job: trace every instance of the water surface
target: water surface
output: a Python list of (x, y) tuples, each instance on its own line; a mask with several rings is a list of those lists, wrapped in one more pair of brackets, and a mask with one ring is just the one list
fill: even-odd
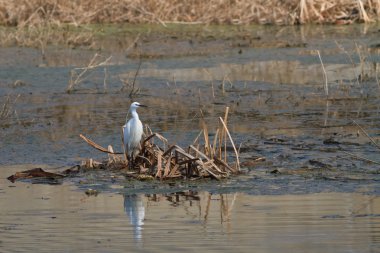
[[(28, 48), (2, 48), (0, 64), (0, 206), (0, 251), (11, 252), (51, 251), (64, 252), (110, 252), (133, 251), (150, 252), (183, 251), (294, 252), (375, 252), (379, 250), (379, 150), (374, 143), (378, 143), (380, 122), (378, 65), (378, 26), (327, 27), (240, 28), (230, 33), (222, 29), (212, 36), (192, 31), (174, 36), (143, 37), (134, 47), (120, 43), (122, 36), (101, 43), (98, 51), (81, 49), (48, 47), (43, 56), (40, 50)], [(141, 120), (173, 142), (184, 146), (190, 144), (198, 133), (201, 119), (207, 120), (212, 139), (218, 117), (223, 115), (226, 107), (230, 108), (228, 124), (233, 137), (240, 150), (243, 174), (224, 181), (141, 182), (130, 180), (114, 172), (96, 171), (65, 179), (57, 185), (38, 184), (34, 181), (10, 183), (5, 179), (14, 172), (41, 166), (54, 172), (79, 163), (86, 158), (105, 159), (104, 155), (91, 148), (78, 137), (82, 133), (103, 146), (113, 145), (116, 151), (121, 150), (120, 132), (131, 100), (129, 95), (138, 68), (135, 86), (139, 90), (133, 99), (150, 106), (148, 110), (139, 110)], [(66, 92), (73, 73), (80, 73), (97, 53), (99, 62), (111, 57), (107, 64), (89, 71), (71, 93)], [(90, 188), (99, 191), (98, 196), (87, 196), (84, 192)], [(364, 128), (372, 139), (373, 143), (354, 122)], [(257, 157), (265, 158), (260, 162), (254, 162)]]
[[(380, 248), (380, 201), (379, 197), (358, 193), (328, 193), (289, 195), (251, 195), (239, 192), (231, 193), (213, 193), (190, 190), (161, 194), (152, 194), (104, 193), (89, 197), (77, 189), (71, 182), (58, 186), (22, 183), (12, 184), (2, 178), (0, 192), (1, 211), (0, 222), (0, 249), (6, 252), (123, 252), (127, 251), (140, 252), (176, 252), (180, 250), (187, 252), (232, 252), (295, 252), (377, 252)], [(22, 167), (2, 167), (3, 171), (10, 173)]]

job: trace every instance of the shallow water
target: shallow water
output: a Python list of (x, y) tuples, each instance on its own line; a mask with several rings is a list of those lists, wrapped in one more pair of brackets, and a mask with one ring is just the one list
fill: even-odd
[[(206, 251), (233, 251), (292, 252), (296, 251), (319, 252), (376, 252), (379, 248), (379, 164), (356, 159), (348, 153), (379, 162), (379, 150), (352, 121), (365, 128), (375, 142), (379, 141), (380, 118), (378, 72), (378, 27), (351, 26), (347, 27), (301, 28), (261, 28), (247, 32), (248, 27), (233, 35), (216, 38), (198, 36), (193, 40), (161, 36), (156, 40), (143, 40), (131, 51), (118, 47), (104, 47), (100, 61), (113, 56), (107, 65), (90, 71), (73, 93), (66, 93), (71, 71), (88, 63), (96, 52), (89, 50), (57, 48), (48, 48), (42, 57), (40, 50), (25, 48), (2, 48), (0, 64), (0, 183), (1, 227), (0, 251), (12, 252), (51, 251), (56, 248), (58, 252), (85, 251), (111, 252), (130, 251)], [(90, 157), (101, 159), (106, 157), (90, 147), (78, 137), (82, 133), (103, 146), (112, 144), (116, 151), (120, 150), (120, 128), (124, 123), (129, 103), (130, 86), (123, 88), (122, 79), (131, 83), (139, 64), (136, 53), (145, 52), (135, 84), (140, 90), (133, 99), (150, 106), (147, 110), (139, 110), (140, 118), (154, 130), (163, 134), (172, 143), (188, 145), (199, 132), (201, 116), (211, 125), (223, 114), (226, 106), (230, 107), (229, 128), (241, 152), (243, 174), (225, 181), (153, 182), (137, 182), (111, 172), (99, 171), (65, 179), (57, 185), (38, 184), (34, 181), (11, 183), (4, 179), (15, 172), (40, 166), (51, 171), (59, 171)], [(326, 99), (324, 73), (316, 50), (320, 51), (328, 82), (329, 99)], [(100, 193), (90, 198), (83, 193), (90, 188)], [(253, 162), (256, 157), (265, 157), (265, 162)], [(211, 139), (214, 130), (210, 127)]]
[[(232, 251), (241, 252), (295, 252), (377, 252), (380, 248), (380, 200), (378, 196), (367, 195), (359, 193), (337, 193), (331, 192), (314, 194), (282, 195), (250, 195), (242, 192), (213, 194), (203, 191), (186, 190), (178, 192), (150, 194), (102, 193), (96, 196), (87, 196), (70, 182), (59, 186), (21, 183), (13, 184), (2, 178), (0, 193), (1, 210), (0, 221), (0, 251), (9, 252), (123, 252), (127, 251), (140, 252), (175, 252), (179, 250), (187, 252), (228, 252)], [(15, 166), (2, 168), (7, 174), (22, 168)]]

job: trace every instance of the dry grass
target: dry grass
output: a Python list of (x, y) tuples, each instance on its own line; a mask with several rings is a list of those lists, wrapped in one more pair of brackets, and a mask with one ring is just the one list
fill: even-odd
[(41, 49), (42, 56), (45, 54), (45, 50), (48, 45), (66, 45), (72, 48), (83, 46), (91, 47), (94, 40), (94, 34), (91, 30), (73, 31), (73, 28), (68, 25), (60, 25), (44, 22), (42, 23), (24, 26), (10, 27), (6, 27), (0, 28), (0, 46), (12, 46), (16, 45), (26, 47), (35, 47)]
[[(190, 179), (211, 178), (219, 180), (240, 172), (240, 166), (239, 155), (226, 124), (228, 116), (228, 108), (227, 106), (224, 118), (219, 118), (220, 123), (212, 141), (209, 137), (207, 125), (203, 122), (203, 128), (192, 144), (186, 148), (182, 148), (177, 145), (169, 145), (167, 140), (158, 133), (154, 133), (147, 127), (145, 133), (148, 136), (142, 141), (140, 153), (136, 158), (132, 169), (124, 153), (115, 153), (112, 147), (104, 148), (90, 140), (82, 135), (80, 137), (97, 150), (110, 154), (108, 160), (101, 162), (97, 162), (92, 159), (86, 160), (81, 167), (84, 169), (97, 169), (120, 170), (126, 171), (128, 175), (141, 180), (152, 179), (156, 178), (161, 180), (166, 179)], [(231, 145), (234, 151), (233, 157), (227, 153), (227, 144)]]
[(290, 25), (311, 23), (322, 24), (349, 24), (355, 22), (373, 22), (379, 20), (380, 10), (380, 0), (287, 0), (279, 1), (271, 0), (267, 1), (261, 0), (212, 0), (208, 1), (196, 0), (189, 1), (171, 0), (111, 0), (106, 2), (97, 0), (68, 1), (60, 0), (18, 0), (10, 1), (0, 0), (0, 30), (0, 46), (23, 46), (40, 48), (43, 55), (48, 45), (66, 45), (70, 47), (84, 46), (90, 48), (96, 48), (95, 38), (98, 34), (92, 26), (94, 24), (160, 24), (166, 27), (169, 24), (269, 24)]
[(16, 0), (12, 1), (0, 0), (0, 24), (11, 26), (23, 27), (33, 25), (39, 25), (46, 22), (52, 24), (59, 25), (66, 23), (77, 25), (95, 23), (159, 23), (164, 25), (168, 23), (185, 23), (192, 24), (196, 23), (209, 24), (247, 24), (256, 23), (265, 24), (269, 23), (274, 24), (330, 23), (372, 22), (379, 19), (380, 9), (380, 0), (298, 0), (270, 1), (258, 0), (254, 1), (248, 0), (212, 0), (208, 1), (198, 0), (187, 1), (175, 0), (111, 0), (106, 2), (94, 0), (68, 1), (64, 0)]

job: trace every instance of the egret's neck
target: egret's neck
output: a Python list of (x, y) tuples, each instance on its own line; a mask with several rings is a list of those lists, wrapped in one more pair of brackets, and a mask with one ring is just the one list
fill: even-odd
[(135, 109), (131, 110), (131, 112), (132, 118), (137, 119), (139, 119), (138, 112), (137, 114), (136, 109)]

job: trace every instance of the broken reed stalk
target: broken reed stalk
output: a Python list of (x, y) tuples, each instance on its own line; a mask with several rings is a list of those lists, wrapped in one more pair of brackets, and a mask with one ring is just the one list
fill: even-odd
[(113, 150), (111, 151), (110, 149), (106, 149), (98, 144), (97, 144), (83, 135), (81, 134), (80, 133), (80, 137), (91, 146), (96, 149), (102, 152), (115, 155), (124, 154), (119, 152), (117, 153), (113, 152)]
[[(223, 156), (222, 148), (223, 144), (224, 144), (225, 149), (224, 155), (224, 159), (226, 162), (226, 136), (225, 131), (223, 126), (219, 132), (220, 133), (219, 137), (219, 141), (218, 156), (221, 161)], [(224, 118), (224, 122), (227, 122), (228, 117), (229, 107), (226, 107)], [(224, 143), (221, 143), (223, 142), (223, 141), (224, 139)]]
[(227, 164), (227, 145), (226, 134), (226, 130), (228, 130), (226, 126), (224, 124), (227, 124), (229, 109), (229, 107), (226, 107), (224, 119), (224, 123), (223, 125), (223, 121), (222, 123), (224, 128), (223, 129), (224, 148), (224, 160)]
[(236, 148), (232, 138), (226, 125), (222, 118), (221, 117), (219, 118), (230, 140), (230, 141), (235, 153), (236, 163), (236, 165), (235, 165), (238, 171), (240, 171), (240, 168), (239, 155)]

